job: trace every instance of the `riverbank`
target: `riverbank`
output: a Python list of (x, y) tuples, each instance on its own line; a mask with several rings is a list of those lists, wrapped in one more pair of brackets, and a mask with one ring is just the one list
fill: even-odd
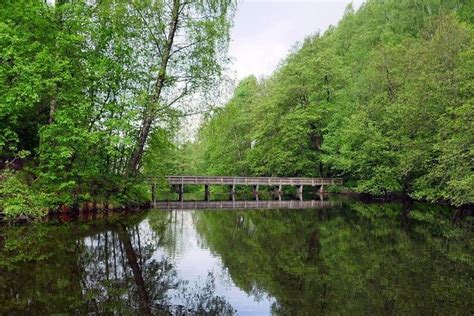
[[(106, 178), (96, 181), (86, 182), (82, 180), (75, 181), (73, 185), (55, 192), (55, 187), (41, 184), (41, 178), (35, 176), (27, 169), (14, 170), (4, 169), (1, 174), (0, 187), (0, 210), (3, 216), (3, 221), (31, 221), (46, 216), (51, 213), (66, 214), (75, 214), (85, 212), (119, 212), (127, 210), (142, 210), (150, 207), (153, 200), (153, 192), (149, 180), (145, 181), (140, 177), (131, 178), (117, 177), (107, 182)], [(382, 196), (366, 193), (357, 192), (347, 185), (324, 185), (325, 193), (356, 197), (362, 200), (374, 201), (411, 203), (415, 201), (425, 202), (423, 199), (413, 199), (408, 196), (397, 193), (387, 193)], [(156, 182), (159, 188), (158, 196), (166, 196), (173, 195), (170, 187), (164, 178), (157, 178)], [(268, 194), (270, 199), (275, 193), (280, 194), (280, 188), (262, 186), (258, 189), (260, 194)], [(189, 192), (199, 192), (197, 199), (205, 199), (205, 192), (201, 186), (189, 186)], [(285, 186), (283, 194), (292, 194), (296, 196), (300, 194), (297, 188), (292, 186)], [(228, 193), (228, 186), (212, 186), (213, 193)], [(238, 186), (237, 191), (248, 194), (252, 194), (252, 186)], [(309, 186), (302, 192), (314, 194), (319, 194), (318, 188)], [(459, 206), (453, 206), (463, 210), (473, 209), (472, 203)], [(448, 201), (439, 201), (435, 204), (452, 206)], [(179, 200), (179, 195), (171, 198)]]
[[(110, 203), (100, 203), (86, 202), (72, 206), (62, 205), (58, 207), (49, 209), (45, 214), (35, 217), (29, 217), (25, 215), (13, 218), (5, 216), (0, 210), (0, 224), (23, 224), (38, 223), (54, 219), (62, 219), (61, 222), (66, 222), (75, 219), (86, 219), (105, 218), (110, 214), (123, 214), (149, 210), (155, 206), (151, 201), (147, 203), (123, 205), (118, 206)], [(322, 194), (318, 192), (306, 192), (302, 200), (293, 192), (288, 192), (280, 196), (280, 201), (293, 201), (297, 207), (299, 201), (342, 201), (349, 199), (356, 200), (368, 205), (373, 204), (387, 204), (394, 203), (402, 205), (408, 210), (417, 204), (423, 204), (432, 207), (444, 207), (452, 209), (452, 218), (456, 218), (470, 216), (474, 215), (474, 205), (466, 205), (458, 207), (444, 203), (433, 203), (418, 200), (402, 198), (398, 195), (391, 195), (387, 197), (379, 197), (363, 193), (359, 193), (349, 190), (342, 190), (338, 193), (328, 193)], [(235, 195), (234, 198), (229, 200), (229, 195), (219, 191), (212, 194), (210, 202), (220, 202), (221, 206), (233, 202), (239, 205), (246, 201), (248, 205), (253, 205), (254, 201), (269, 202), (278, 207), (278, 195), (270, 191), (264, 191), (259, 194), (258, 200), (251, 191), (242, 191)], [(198, 202), (206, 202), (203, 198), (204, 192), (188, 192), (183, 202), (187, 203)], [(169, 204), (174, 202), (178, 207), (181, 205), (177, 193), (169, 193), (161, 195), (167, 199), (159, 202), (155, 205), (160, 205)]]

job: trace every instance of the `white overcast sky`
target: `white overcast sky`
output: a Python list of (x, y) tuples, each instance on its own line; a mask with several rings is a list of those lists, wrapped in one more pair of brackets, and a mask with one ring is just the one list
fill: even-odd
[(288, 52), (297, 42), (301, 42), (306, 37), (319, 31), (323, 32), (331, 25), (336, 25), (341, 18), (347, 5), (353, 2), (354, 9), (358, 8), (363, 1), (358, 0), (239, 0), (232, 30), (229, 51), (232, 62), (230, 69), (235, 73), (237, 80), (253, 74), (258, 77), (270, 75), (280, 61), (284, 59)]

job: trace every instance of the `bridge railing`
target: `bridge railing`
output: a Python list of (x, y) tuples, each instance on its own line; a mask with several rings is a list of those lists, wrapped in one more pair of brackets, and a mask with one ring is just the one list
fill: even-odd
[(209, 185), (213, 184), (228, 185), (313, 185), (311, 186), (320, 185), (342, 185), (342, 178), (316, 178), (294, 177), (243, 177), (221, 176), (168, 176), (167, 179), (170, 184), (204, 184)]

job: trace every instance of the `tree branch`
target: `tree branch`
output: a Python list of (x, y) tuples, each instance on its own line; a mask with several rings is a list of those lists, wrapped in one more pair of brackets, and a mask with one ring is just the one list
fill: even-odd
[(138, 13), (153, 40), (158, 50), (158, 52), (161, 59), (162, 55), (162, 54), (159, 40), (157, 39), (148, 22), (142, 13), (132, 2), (132, 5), (134, 8)]

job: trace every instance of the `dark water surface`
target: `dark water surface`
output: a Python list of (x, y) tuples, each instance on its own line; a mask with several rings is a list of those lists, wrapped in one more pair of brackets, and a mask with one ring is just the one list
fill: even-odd
[(472, 217), (464, 217), (452, 210), (430, 205), (416, 204), (409, 208), (400, 204), (366, 204), (356, 200), (339, 202), (301, 204), (305, 209), (297, 209), (299, 201), (278, 205), (278, 202), (243, 205), (231, 210), (192, 210), (192, 208), (230, 208), (229, 204), (169, 205), (183, 210), (158, 210), (129, 214), (96, 215), (103, 218), (65, 222), (59, 220), (33, 225), (0, 228), (0, 315), (65, 313), (70, 314), (160, 314), (265, 315), (270, 314), (293, 315), (344, 314), (362, 315), (420, 314), (471, 315), (474, 311), (474, 273)]

